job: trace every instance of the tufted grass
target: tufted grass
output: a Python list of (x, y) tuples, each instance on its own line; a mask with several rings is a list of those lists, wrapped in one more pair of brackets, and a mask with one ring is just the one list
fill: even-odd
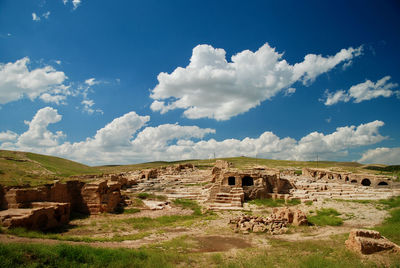
[(312, 216), (308, 216), (307, 218), (309, 222), (315, 225), (322, 226), (327, 226), (325, 225), (334, 226), (339, 226), (343, 224), (343, 220), (339, 217), (337, 217), (341, 214), (334, 209), (332, 208), (323, 208), (320, 210), (316, 210), (317, 214)]

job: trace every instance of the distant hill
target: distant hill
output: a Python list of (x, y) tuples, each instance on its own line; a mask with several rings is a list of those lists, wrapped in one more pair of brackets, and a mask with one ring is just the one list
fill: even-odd
[(56, 179), (64, 180), (73, 175), (94, 174), (99, 174), (101, 171), (94, 167), (90, 167), (76, 162), (57, 157), (50, 156), (26, 152), (0, 150), (0, 184), (7, 185), (20, 185), (29, 184), (33, 186), (51, 183)]
[[(29, 184), (32, 186), (42, 185), (47, 183), (51, 183), (55, 180), (59, 180), (63, 181), (68, 180), (70, 176), (106, 173), (104, 174), (124, 172), (149, 168), (155, 168), (182, 163), (191, 163), (201, 168), (208, 168), (213, 166), (216, 159), (200, 160), (191, 160), (173, 161), (169, 162), (165, 161), (159, 161), (129, 165), (109, 165), (92, 167), (62, 158), (32, 153), (12, 151), (0, 150), (0, 184), (7, 185), (22, 185)], [(382, 165), (372, 165), (364, 166), (360, 163), (354, 162), (314, 161), (301, 161), (275, 160), (245, 157), (241, 157), (223, 158), (219, 158), (233, 163), (234, 167), (241, 169), (252, 167), (260, 165), (274, 168), (283, 169), (290, 168), (300, 170), (304, 167), (321, 168), (328, 168), (353, 172), (365, 172), (379, 174), (398, 175), (398, 166), (395, 167)]]

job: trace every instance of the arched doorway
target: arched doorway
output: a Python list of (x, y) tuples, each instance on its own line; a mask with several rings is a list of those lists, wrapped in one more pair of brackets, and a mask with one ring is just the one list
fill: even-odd
[(370, 186), (371, 185), (371, 181), (368, 179), (366, 178), (362, 180), (361, 183), (363, 186)]
[(246, 176), (242, 178), (242, 186), (252, 186), (254, 185), (254, 181), (252, 177), (248, 176)]
[(378, 183), (378, 186), (388, 186), (388, 183), (384, 181), (382, 181)]

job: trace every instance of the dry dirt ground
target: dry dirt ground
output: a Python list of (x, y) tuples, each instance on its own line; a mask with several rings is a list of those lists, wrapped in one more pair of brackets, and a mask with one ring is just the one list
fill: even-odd
[[(58, 240), (20, 237), (6, 234), (0, 234), (0, 242), (4, 243), (15, 242), (48, 244), (67, 243), (77, 245), (88, 245), (96, 247), (122, 248), (138, 248), (144, 246), (153, 246), (173, 239), (184, 238), (186, 242), (190, 243), (193, 252), (220, 252), (251, 247), (269, 247), (270, 234), (246, 234), (235, 233), (228, 226), (229, 219), (238, 216), (243, 213), (267, 216), (273, 208), (261, 207), (245, 204), (244, 211), (218, 211), (208, 216), (201, 216), (181, 221), (165, 225), (161, 224), (150, 228), (135, 228), (130, 220), (139, 218), (139, 222), (146, 217), (154, 219), (164, 216), (187, 216), (192, 214), (192, 210), (184, 209), (173, 205), (162, 210), (154, 210), (142, 209), (139, 213), (127, 214), (105, 214), (79, 219), (75, 219), (70, 222), (70, 226), (58, 234), (67, 237), (85, 237), (99, 239), (105, 238), (109, 240), (104, 242), (84, 242), (62, 241)], [(303, 203), (294, 207), (302, 210), (308, 214), (313, 213), (318, 209), (325, 208), (335, 208), (340, 214), (344, 221), (343, 226), (333, 227), (318, 227), (312, 226), (292, 228), (287, 234), (273, 236), (275, 238), (288, 241), (316, 240), (329, 239), (331, 235), (346, 233), (355, 228), (363, 227), (368, 228), (380, 224), (387, 215), (387, 211), (377, 209), (374, 205), (351, 202), (329, 201), (320, 201), (308, 206)], [(112, 241), (115, 236), (127, 236), (125, 241)]]

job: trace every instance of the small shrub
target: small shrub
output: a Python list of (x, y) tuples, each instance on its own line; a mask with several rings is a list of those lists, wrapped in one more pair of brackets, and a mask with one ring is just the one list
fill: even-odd
[(339, 217), (337, 217), (341, 214), (334, 209), (330, 208), (324, 208), (320, 210), (315, 211), (318, 213), (316, 215), (308, 217), (308, 221), (314, 225), (323, 226), (329, 225), (330, 226), (339, 226), (343, 224), (343, 220)]
[(136, 196), (139, 198), (142, 199), (146, 199), (151, 195), (149, 193), (140, 193)]
[(296, 175), (302, 175), (302, 170), (297, 170), (293, 173)]
[(290, 206), (294, 206), (300, 204), (301, 204), (301, 200), (299, 199), (290, 199), (292, 200), (288, 200), (286, 204)]
[(309, 200), (307, 201), (305, 201), (305, 203), (307, 206), (311, 206), (313, 203), (313, 201)]
[(143, 207), (145, 206), (143, 201), (141, 201), (143, 200), (139, 198), (136, 198), (132, 199), (132, 206), (137, 207)]

